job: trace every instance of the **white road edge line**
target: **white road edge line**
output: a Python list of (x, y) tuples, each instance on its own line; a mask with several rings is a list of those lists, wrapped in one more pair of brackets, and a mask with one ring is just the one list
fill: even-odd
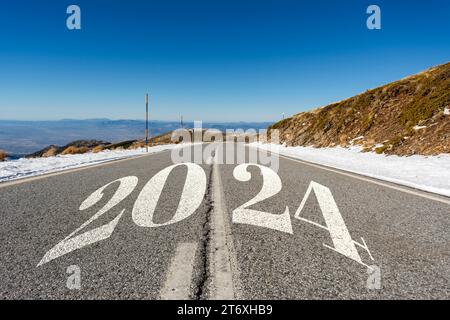
[(180, 243), (177, 248), (168, 271), (166, 280), (164, 285), (160, 292), (159, 298), (162, 300), (189, 300), (191, 282), (194, 263), (197, 247), (197, 243)]
[[(429, 194), (427, 194), (424, 192), (418, 191), (397, 185), (382, 182), (381, 180), (377, 180), (373, 178), (368, 178), (339, 169), (335, 169), (322, 165), (313, 163), (299, 159), (287, 156), (277, 153), (282, 158), (320, 169), (343, 175), (363, 181), (371, 183), (406, 193), (414, 195), (446, 204), (450, 204), (450, 200)], [(264, 151), (269, 151), (267, 150), (261, 149), (257, 149)]]
[(171, 151), (171, 149), (166, 150), (162, 150), (157, 152), (147, 154), (125, 157), (127, 158), (116, 159), (110, 160), (95, 164), (74, 168), (63, 169), (58, 171), (41, 174), (34, 176), (15, 179), (15, 180), (0, 182), (0, 188), (11, 186), (28, 182), (43, 179), (54, 176), (62, 175), (65, 174), (84, 170), (92, 168), (100, 167), (108, 165), (136, 159), (161, 153)]
[[(214, 160), (213, 165), (212, 188), (213, 210), (211, 218), (212, 245), (210, 248), (210, 269), (211, 279), (209, 291), (212, 300), (230, 300), (239, 299), (239, 275), (236, 256), (230, 230), (228, 219), (227, 221), (228, 213), (224, 200), (218, 164)], [(215, 153), (217, 154), (217, 148)]]

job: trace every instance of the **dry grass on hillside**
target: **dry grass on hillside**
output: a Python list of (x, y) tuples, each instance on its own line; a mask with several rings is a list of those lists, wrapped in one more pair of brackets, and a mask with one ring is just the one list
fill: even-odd
[(312, 146), (319, 147), (348, 146), (354, 144), (360, 145), (367, 151), (371, 150), (380, 153), (407, 155), (419, 154), (432, 155), (443, 153), (450, 153), (450, 117), (445, 110), (450, 109), (450, 62), (430, 69), (420, 73), (366, 92), (351, 98), (310, 111), (297, 114), (292, 117), (274, 124), (268, 129), (278, 129), (280, 133), (280, 141), (290, 146)]
[(51, 157), (56, 156), (57, 152), (57, 149), (53, 147), (49, 149), (44, 153), (43, 153), (42, 157)]
[(83, 154), (89, 151), (89, 148), (85, 147), (79, 147), (71, 146), (62, 151), (61, 155), (78, 154)]
[(7, 155), (7, 153), (1, 150), (0, 151), (0, 161), (4, 161), (6, 159)]
[(92, 153), (96, 153), (100, 152), (104, 150), (104, 147), (100, 145), (98, 146), (97, 146), (92, 149)]

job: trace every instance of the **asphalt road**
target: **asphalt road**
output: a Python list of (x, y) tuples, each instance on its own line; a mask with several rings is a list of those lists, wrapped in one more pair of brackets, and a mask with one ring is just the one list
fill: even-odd
[[(99, 166), (0, 185), (0, 299), (13, 299), (289, 299), (450, 299), (450, 205), (447, 197), (431, 197), (426, 193), (343, 174), (293, 160), (280, 157), (278, 172), (260, 168), (254, 165), (239, 169), (237, 164), (201, 164), (202, 171), (196, 166), (178, 165), (171, 172), (161, 170), (173, 165), (170, 151)], [(73, 235), (75, 231), (115, 198), (123, 185), (125, 198)], [(242, 206), (259, 193), (264, 184), (263, 194), (247, 207)], [(64, 248), (51, 249), (70, 235)], [(108, 183), (128, 176), (128, 183)], [(298, 210), (310, 186), (314, 187), (303, 202), (303, 210)], [(102, 196), (93, 192), (106, 185)], [(215, 160), (223, 157), (216, 148)], [(156, 175), (145, 191), (144, 185)], [(158, 199), (158, 186), (164, 187)], [(167, 172), (166, 180), (160, 173)]]

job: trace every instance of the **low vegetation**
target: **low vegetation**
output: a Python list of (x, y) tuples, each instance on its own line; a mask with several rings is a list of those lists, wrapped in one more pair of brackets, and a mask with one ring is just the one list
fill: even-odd
[(79, 154), (83, 154), (89, 151), (90, 150), (86, 147), (80, 147), (70, 146), (62, 151), (61, 154), (62, 155)]
[[(96, 153), (107, 150), (120, 150), (135, 149), (145, 147), (145, 140), (129, 140), (116, 143), (112, 143), (95, 140), (78, 140), (61, 147), (59, 146), (51, 145), (26, 157), (30, 158), (47, 157), (61, 155), (66, 155), (83, 154), (89, 152)], [(149, 146), (173, 143), (171, 142), (172, 131), (149, 139)]]
[(51, 145), (41, 150), (27, 156), (27, 158), (50, 157), (59, 155), (82, 154), (88, 152), (98, 152), (102, 150), (106, 146), (111, 144), (107, 142), (95, 140), (78, 140), (70, 143), (64, 146)]
[(42, 154), (42, 157), (51, 157), (56, 155), (57, 153), (57, 148), (52, 146), (53, 147), (51, 147), (46, 151)]
[(361, 145), (365, 151), (374, 151), (381, 153), (404, 155), (411, 155), (415, 154), (432, 155), (444, 153), (450, 153), (450, 116), (445, 112), (450, 106), (450, 62), (395, 82), (365, 92), (354, 97), (307, 112), (300, 113), (270, 126), (268, 130), (279, 129), (281, 142), (291, 146), (308, 146), (323, 147)]
[(2, 161), (6, 160), (7, 154), (7, 153), (1, 150), (0, 151), (0, 161)]
[(92, 149), (93, 154), (94, 153), (97, 153), (103, 151), (104, 149), (104, 147), (100, 145), (95, 147)]

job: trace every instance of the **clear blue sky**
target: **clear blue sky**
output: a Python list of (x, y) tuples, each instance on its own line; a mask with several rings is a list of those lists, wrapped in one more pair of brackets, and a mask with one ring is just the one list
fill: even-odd
[[(187, 120), (199, 119), (213, 121), (270, 121), (279, 119), (282, 112), (289, 115), (338, 100), (450, 60), (450, 0), (408, 1), (404, 0), (264, 1), (227, 0), (141, 1), (76, 0), (72, 1), (28, 0), (1, 1), (0, 8), (0, 119), (36, 120), (70, 118), (143, 118), (144, 93), (148, 90), (154, 95), (155, 108), (150, 116), (154, 119), (175, 120), (182, 113)], [(66, 27), (66, 7), (71, 4), (80, 5), (82, 13), (82, 31), (69, 31)], [(382, 31), (371, 31), (366, 28), (366, 7), (377, 3), (382, 9)]]

